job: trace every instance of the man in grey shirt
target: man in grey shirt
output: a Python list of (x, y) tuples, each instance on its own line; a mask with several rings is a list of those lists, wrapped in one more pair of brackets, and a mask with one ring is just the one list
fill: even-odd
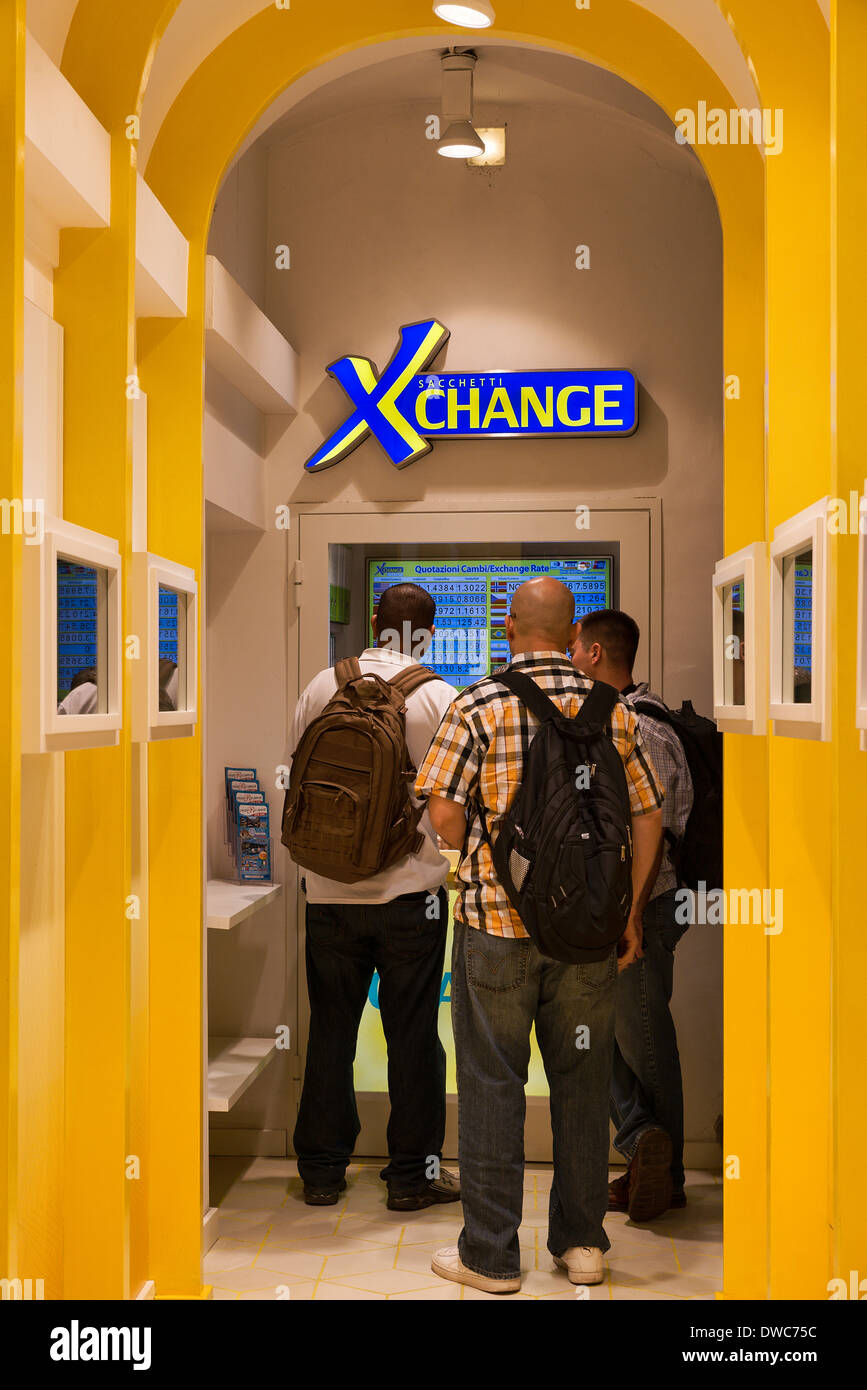
[[(609, 1210), (627, 1211), (633, 1221), (648, 1221), (671, 1207), (685, 1207), (683, 1155), (683, 1087), (675, 1026), (670, 1012), (675, 946), (688, 927), (677, 920), (677, 879), (670, 853), (671, 842), (682, 838), (693, 803), (693, 785), (683, 745), (674, 730), (647, 714), (637, 713), (641, 736), (666, 793), (663, 808), (664, 833), (658, 865), (642, 916), (643, 938), (641, 956), (618, 976), (614, 1058), (610, 1112), (617, 1132), (613, 1143), (628, 1161), (628, 1172), (609, 1185)], [(585, 675), (614, 686), (630, 704), (653, 704), (666, 711), (665, 703), (644, 683), (634, 684), (632, 674), (640, 633), (636, 621), (620, 610), (599, 610), (582, 617), (571, 655), (574, 666)]]

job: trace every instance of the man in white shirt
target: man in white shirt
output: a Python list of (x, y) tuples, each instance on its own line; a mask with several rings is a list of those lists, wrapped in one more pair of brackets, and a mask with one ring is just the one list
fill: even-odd
[[(381, 1174), (388, 1186), (388, 1208), (411, 1211), (460, 1198), (458, 1183), (439, 1165), (445, 1128), (445, 1056), (437, 1029), (449, 903), (444, 885), (448, 868), (425, 810), (420, 822), (421, 847), (382, 872), (354, 883), (337, 882), (306, 870), (302, 881), (306, 894), (306, 966), (311, 1015), (305, 1075), (294, 1144), (308, 1205), (336, 1204), (360, 1128), (355, 1098), (353, 1068), (359, 1024), (375, 970), (379, 975), (379, 1007), (388, 1050), (388, 1085), (391, 1111), (387, 1134), (390, 1161)], [(363, 675), (377, 674), (387, 681), (414, 663), (412, 653), (421, 633), (433, 635), (435, 603), (419, 585), (402, 583), (384, 590), (372, 622), (376, 646), (363, 651), (358, 661)], [(406, 697), (406, 739), (409, 756), (417, 769), (422, 763), (443, 716), (457, 692), (443, 680), (428, 681)], [(292, 750), (338, 690), (334, 669), (325, 669), (313, 679), (298, 699), (293, 729)]]

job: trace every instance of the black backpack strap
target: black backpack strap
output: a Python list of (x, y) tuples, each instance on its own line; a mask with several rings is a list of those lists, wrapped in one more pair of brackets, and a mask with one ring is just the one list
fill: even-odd
[[(508, 668), (493, 677), (499, 682), (506, 685), (529, 709), (541, 721), (562, 717), (561, 712), (535, 681), (520, 672)], [(597, 680), (585, 698), (575, 721), (603, 725), (609, 720), (611, 712), (619, 697), (619, 693), (615, 688)]]
[(667, 707), (663, 707), (651, 702), (630, 702), (633, 709), (636, 713), (653, 718), (671, 727), (673, 723), (671, 712)]
[[(690, 771), (688, 759), (681, 739), (674, 725), (672, 714), (668, 707), (660, 706), (652, 702), (636, 702), (628, 701), (636, 714), (644, 715), (664, 724), (674, 732), (683, 750), (684, 758), (687, 763), (687, 770)], [(668, 843), (673, 862), (673, 858), (681, 839), (675, 835), (671, 827), (664, 827), (663, 834)], [(681, 880), (678, 874), (678, 884)]]
[[(508, 668), (498, 671), (494, 679), (505, 686), (542, 722), (561, 717), (561, 712), (534, 680), (522, 673)], [(475, 798), (474, 802), (479, 819), (482, 837), (492, 851), (493, 844), (487, 822), (484, 806), (480, 798)], [(466, 840), (462, 852), (466, 854)], [(470, 823), (468, 819), (468, 836)]]
[(536, 718), (543, 722), (552, 719), (562, 717), (559, 710), (535, 681), (523, 673), (508, 668), (493, 677), (496, 681), (504, 685), (526, 705)]
[(601, 681), (595, 681), (589, 693), (586, 697), (575, 720), (576, 723), (593, 724), (604, 726), (609, 720), (613, 709), (619, 698), (619, 692), (613, 687)]
[[(505, 686), (520, 699), (540, 722), (564, 718), (559, 709), (534, 680), (522, 672), (507, 668), (495, 675), (494, 679)], [(619, 696), (615, 688), (596, 681), (585, 699), (576, 720), (604, 725)], [(480, 800), (475, 800), (483, 838), (492, 849), (492, 842), (483, 806)]]

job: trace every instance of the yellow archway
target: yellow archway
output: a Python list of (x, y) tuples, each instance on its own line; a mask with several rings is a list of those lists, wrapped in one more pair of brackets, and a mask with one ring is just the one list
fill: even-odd
[[(726, 943), (726, 1153), (738, 1159), (740, 1175), (726, 1189), (726, 1295), (822, 1297), (830, 1273), (856, 1265), (865, 1229), (849, 1168), (845, 1190), (833, 1182), (838, 1138), (858, 1153), (865, 1136), (851, 1036), (826, 984), (836, 961), (865, 963), (857, 928), (857, 823), (851, 811), (865, 791), (851, 714), (853, 657), (841, 642), (833, 742), (822, 745), (778, 739), (727, 737), (727, 881), (788, 889), (785, 933), (772, 944), (728, 929)], [(164, 848), (201, 811), (199, 739), (148, 749), (150, 1009), (130, 1015), (130, 948), (110, 934), (129, 881), (131, 751), (127, 734), (116, 754), (67, 754), (72, 787), (122, 799), (123, 815), (105, 829), (117, 863), (104, 883), (92, 862), (68, 889), (68, 1114), (87, 1114), (89, 1140), (67, 1133), (65, 1295), (118, 1297), (147, 1272), (163, 1296), (200, 1296), (201, 1018), (190, 1006), (201, 990), (201, 866), (177, 866)], [(859, 486), (854, 417), (840, 414), (845, 454), (831, 450), (831, 341), (839, 345), (839, 369), (854, 373), (863, 279), (856, 281), (856, 233), (832, 218), (829, 33), (815, 0), (790, 0), (782, 20), (778, 0), (729, 0), (725, 12), (757, 79), (762, 105), (785, 112), (785, 148), (763, 162), (753, 147), (706, 146), (699, 151), (717, 198), (723, 228), (725, 372), (740, 378), (740, 397), (725, 401), (726, 549), (766, 537), (773, 526), (822, 494)], [(183, 322), (146, 325), (138, 341), (138, 365), (150, 408), (149, 527), (152, 547), (200, 569), (204, 253), (211, 210), (223, 173), (248, 131), (285, 87), (342, 52), (411, 35), (444, 36), (426, 0), (333, 1), (326, 29), (314, 0), (295, 0), (290, 11), (265, 8), (208, 56), (176, 99), (160, 131), (147, 170), (148, 181), (190, 241), (190, 306)], [(57, 286), (58, 316), (66, 323), (73, 398), (68, 400), (66, 466), (70, 519), (116, 535), (129, 558), (129, 413), (111, 393), (134, 367), (132, 281), (135, 240), (134, 179), (123, 117), (138, 109), (154, 48), (176, 4), (80, 0), (62, 68), (113, 134), (113, 226), (102, 234), (66, 234)], [(498, 0), (495, 36), (552, 48), (608, 67), (653, 97), (666, 111), (734, 103), (713, 72), (677, 34), (640, 6), (617, 0), (574, 14), (556, 0)], [(857, 0), (836, 0), (832, 14), (837, 152), (854, 214), (866, 211), (855, 119), (858, 71), (867, 51), (867, 33)], [(128, 1144), (127, 1104), (147, 1149), (147, 1178), (131, 1199), (119, 1165)], [(830, 305), (832, 225), (838, 278), (852, 276), (861, 293), (832, 324)], [(107, 1097), (97, 1113), (88, 1107), (87, 1060), (95, 1051), (106, 1058)], [(16, 187), (16, 113), (2, 110), (6, 188)], [(852, 601), (854, 562), (850, 552), (833, 568), (840, 612)], [(0, 766), (13, 824), (16, 808), (14, 703), (7, 708), (14, 760)], [(104, 1015), (86, 1016), (81, 1006), (96, 990), (119, 1004)], [(0, 916), (14, 958), (14, 886)], [(2, 574), (15, 610), (20, 554)], [(14, 832), (3, 822), (0, 852), (14, 869)], [(4, 437), (14, 439), (14, 404), (0, 398)], [(815, 1009), (810, 1048), (798, 1050), (803, 1014)], [(810, 816), (796, 816), (792, 796), (809, 789)], [(4, 1080), (13, 1096), (14, 1056), (2, 1054)], [(19, 45), (11, 87), (21, 86), (23, 58)], [(13, 660), (15, 622), (2, 654)], [(4, 287), (5, 300), (21, 298), (14, 281)], [(106, 923), (87, 938), (84, 919)], [(70, 829), (67, 850), (83, 850)], [(101, 496), (93, 484), (114, 477)]]
[[(204, 248), (213, 203), (225, 169), (249, 129), (289, 83), (346, 49), (426, 33), (441, 34), (440, 26), (408, 26), (405, 6), (382, 4), (358, 12), (350, 4), (335, 14), (333, 30), (325, 37), (314, 25), (289, 29), (281, 12), (264, 11), (224, 44), (195, 74), (174, 104), (157, 139), (147, 171), (152, 186), (190, 239), (192, 253), (190, 326), (200, 312)], [(732, 546), (764, 535), (763, 402), (763, 287), (761, 161), (755, 149), (708, 149), (699, 150), (717, 196), (724, 233), (726, 362), (741, 379), (741, 398), (726, 420), (727, 483), (741, 499)], [(655, 98), (672, 116), (679, 107), (694, 108), (700, 99), (729, 108), (732, 98), (694, 51), (648, 12), (623, 1), (583, 13), (590, 25), (566, 25), (556, 7), (534, 6), (529, 26), (524, 5), (499, 5), (496, 35), (583, 56), (612, 69)], [(742, 1243), (742, 1277), (758, 1295), (756, 1272), (763, 1264), (766, 1154), (762, 1096), (728, 1087), (727, 1120), (758, 1180), (730, 1195), (729, 1218), (747, 1237)], [(754, 813), (743, 830), (753, 856), (749, 881), (765, 882), (763, 804), (754, 802)], [(760, 1001), (765, 989), (764, 945), (734, 943), (737, 956), (749, 951), (750, 960), (734, 959), (731, 966), (740, 977), (747, 973)], [(165, 452), (200, 450), (201, 404), (190, 399), (184, 426), (176, 413), (178, 432)], [(766, 781), (764, 740), (754, 740), (741, 750), (743, 779), (755, 789)], [(251, 73), (247, 106), (239, 100), (215, 114), (214, 99), (237, 72)], [(181, 357), (168, 353), (168, 337), (163, 343), (161, 383), (170, 390), (181, 369)], [(161, 394), (153, 375), (159, 357), (141, 363), (151, 401)], [(763, 1045), (764, 1037), (739, 1035), (744, 1051)], [(189, 349), (190, 366), (202, 352), (199, 341)], [(563, 38), (566, 30), (581, 38), (580, 46)]]

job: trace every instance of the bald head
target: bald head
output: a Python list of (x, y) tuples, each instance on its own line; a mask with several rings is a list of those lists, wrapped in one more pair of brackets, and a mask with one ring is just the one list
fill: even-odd
[(571, 591), (556, 578), (543, 577), (525, 582), (514, 592), (509, 616), (506, 621), (506, 633), (512, 653), (536, 650), (552, 650), (565, 653), (574, 636), (574, 620), (575, 602)]

